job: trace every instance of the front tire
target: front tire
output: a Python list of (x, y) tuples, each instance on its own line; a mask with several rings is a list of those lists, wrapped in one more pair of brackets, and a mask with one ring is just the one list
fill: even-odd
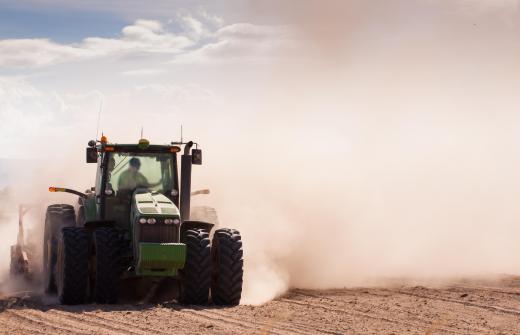
[(186, 261), (183, 269), (179, 270), (181, 278), (180, 287), (180, 297), (179, 299), (182, 304), (199, 305), (204, 305), (208, 303), (211, 280), (211, 257), (209, 233), (202, 229), (194, 229), (192, 230), (187, 230), (184, 237), (184, 241), (187, 247), (187, 252)]
[(243, 279), (243, 253), (241, 237), (239, 231), (232, 229), (217, 229), (213, 237), (212, 248), (213, 269), (212, 280), (212, 286), (211, 290), (213, 303), (217, 305), (238, 305), (241, 298)]
[(121, 267), (121, 244), (118, 231), (112, 228), (101, 228), (96, 230), (93, 235), (93, 242), (95, 254), (95, 277), (94, 300), (98, 303), (109, 304), (113, 304), (117, 302), (119, 296)]
[(57, 254), (57, 267), (56, 275), (58, 298), (62, 304), (72, 305), (85, 303), (87, 298), (88, 284), (88, 277), (89, 235), (85, 228), (68, 227), (62, 229), (58, 243)]

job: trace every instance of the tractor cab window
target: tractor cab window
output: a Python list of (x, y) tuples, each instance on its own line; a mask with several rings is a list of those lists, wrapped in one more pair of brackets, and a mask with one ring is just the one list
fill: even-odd
[(120, 192), (132, 192), (138, 188), (143, 188), (165, 194), (169, 194), (173, 188), (173, 180), (172, 176), (173, 166), (173, 155), (166, 153), (131, 153), (117, 152), (110, 155), (108, 165), (108, 183), (107, 187), (114, 191), (116, 195)]

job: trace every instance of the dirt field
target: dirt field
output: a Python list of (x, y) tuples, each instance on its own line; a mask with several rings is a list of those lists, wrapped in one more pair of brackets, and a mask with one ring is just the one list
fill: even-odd
[(185, 308), (174, 303), (103, 306), (99, 305), (59, 306), (53, 298), (26, 294), (20, 297), (2, 297), (0, 301), (0, 333), (5, 334), (251, 334), (471, 334), (520, 334), (520, 277), (508, 277), (498, 281), (489, 282), (461, 281), (455, 285), (433, 288), (418, 286), (402, 286), (396, 285), (391, 288), (369, 288), (326, 290), (293, 290), (284, 296), (259, 307), (241, 306), (232, 308), (198, 307)]

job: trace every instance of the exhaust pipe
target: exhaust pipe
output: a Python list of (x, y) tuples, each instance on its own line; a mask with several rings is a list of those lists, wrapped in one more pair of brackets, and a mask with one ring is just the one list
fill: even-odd
[(193, 145), (192, 140), (185, 145), (183, 154), (181, 157), (181, 183), (180, 204), (181, 220), (186, 221), (190, 219), (190, 211), (191, 189), (191, 180), (192, 162), (192, 158), (190, 154), (190, 150)]

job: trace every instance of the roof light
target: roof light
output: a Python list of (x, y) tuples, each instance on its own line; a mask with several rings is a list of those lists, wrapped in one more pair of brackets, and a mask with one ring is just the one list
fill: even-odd
[(170, 146), (170, 152), (175, 153), (180, 152), (181, 148), (180, 150), (180, 147), (176, 146), (172, 146), (171, 148)]
[(148, 148), (149, 144), (150, 144), (148, 140), (143, 138), (139, 140), (138, 144), (138, 148), (140, 149), (144, 149)]
[(108, 141), (106, 136), (104, 135), (102, 135), (100, 142), (104, 144), (108, 143), (106, 142)]

